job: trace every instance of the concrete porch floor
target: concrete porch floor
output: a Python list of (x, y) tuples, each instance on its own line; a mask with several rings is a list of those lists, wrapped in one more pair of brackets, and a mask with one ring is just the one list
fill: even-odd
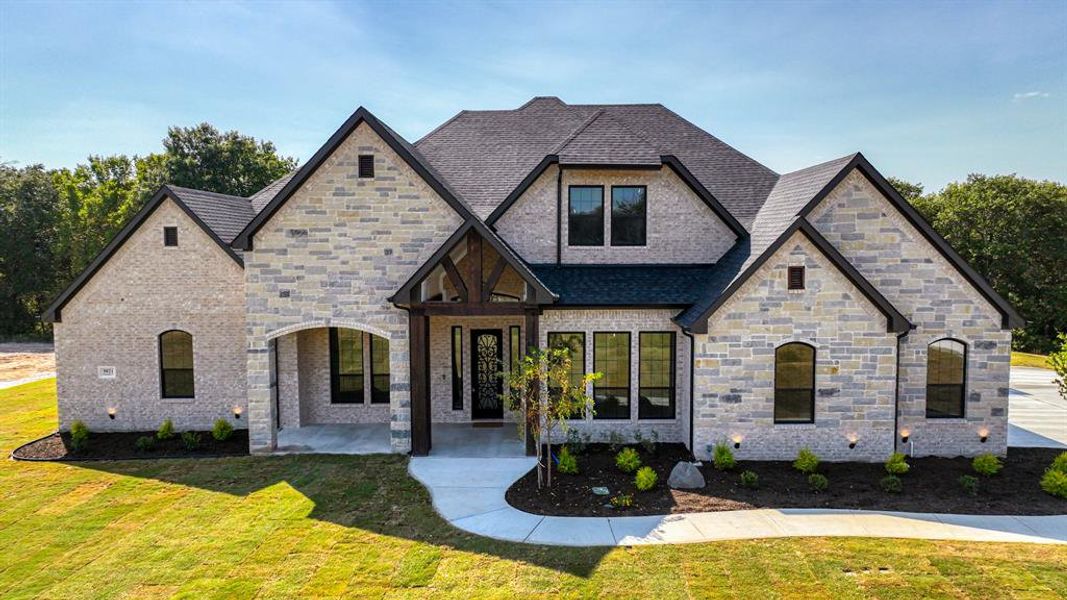
[[(374, 454), (391, 452), (389, 423), (371, 423), (367, 424), (326, 424), (284, 428), (278, 432), (276, 454)], [(516, 426), (512, 423), (487, 424), (476, 427), (469, 423), (433, 423), (431, 427), (432, 444), (431, 457), (470, 458), (524, 457), (524, 445), (518, 435)]]

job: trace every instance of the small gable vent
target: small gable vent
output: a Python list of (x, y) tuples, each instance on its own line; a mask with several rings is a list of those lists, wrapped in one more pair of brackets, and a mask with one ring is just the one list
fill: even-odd
[(360, 155), (358, 158), (358, 178), (374, 178), (374, 155)]
[(805, 288), (805, 267), (801, 266), (790, 266), (788, 269), (788, 290), (801, 290)]
[(164, 245), (167, 247), (174, 247), (178, 246), (178, 232), (177, 227), (163, 227), (164, 237)]

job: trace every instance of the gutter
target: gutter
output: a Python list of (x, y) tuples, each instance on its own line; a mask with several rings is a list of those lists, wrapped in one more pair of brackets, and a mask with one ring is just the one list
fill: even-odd
[(689, 331), (683, 328), (681, 331), (683, 335), (689, 338), (690, 342), (689, 397), (689, 448), (691, 453), (695, 456), (694, 439), (694, 421), (694, 405), (695, 391), (694, 387), (695, 379), (695, 338)]
[(907, 336), (914, 324), (910, 328), (898, 334), (896, 340), (896, 366), (894, 382), (894, 419), (893, 430), (894, 452), (898, 451), (899, 431), (899, 413), (900, 391), (900, 352), (902, 339)]

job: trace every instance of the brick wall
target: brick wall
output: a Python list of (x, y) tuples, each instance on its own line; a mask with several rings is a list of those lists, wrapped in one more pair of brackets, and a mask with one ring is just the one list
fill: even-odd
[[(435, 316), (430, 318), (430, 364), (431, 370), (430, 385), (432, 422), (451, 423), (471, 422), (471, 329), (499, 329), (502, 336), (502, 371), (507, 372), (510, 367), (510, 326), (520, 326), (520, 340), (524, 340), (525, 330), (522, 317), (451, 317)], [(463, 410), (452, 410), (452, 326), (461, 326), (463, 334), (462, 352), (463, 394)], [(508, 410), (504, 405), (504, 420), (517, 421), (517, 415)]]

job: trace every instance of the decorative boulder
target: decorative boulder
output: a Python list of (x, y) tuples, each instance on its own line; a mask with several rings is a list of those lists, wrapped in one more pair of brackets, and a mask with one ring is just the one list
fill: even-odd
[(678, 463), (672, 470), (668, 480), (668, 484), (670, 488), (681, 489), (696, 489), (703, 488), (706, 483), (704, 478), (700, 471), (693, 463), (683, 461)]

